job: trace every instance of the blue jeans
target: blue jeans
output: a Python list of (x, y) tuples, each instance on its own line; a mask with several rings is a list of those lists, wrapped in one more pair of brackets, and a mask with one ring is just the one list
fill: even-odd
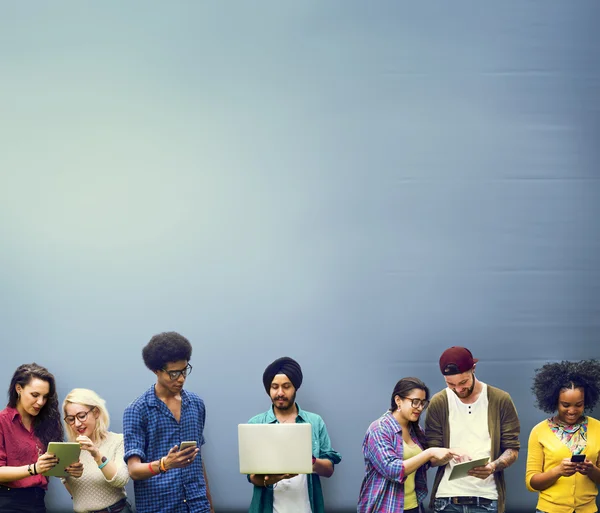
[(434, 512), (455, 513), (497, 513), (498, 509), (498, 504), (496, 500), (492, 501), (490, 505), (463, 505), (453, 504), (449, 498), (443, 497), (434, 499)]

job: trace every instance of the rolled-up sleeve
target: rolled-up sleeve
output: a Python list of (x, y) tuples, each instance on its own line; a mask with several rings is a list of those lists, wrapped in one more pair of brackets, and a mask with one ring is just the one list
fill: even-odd
[(134, 405), (130, 405), (125, 409), (123, 418), (124, 452), (123, 460), (126, 462), (131, 456), (139, 456), (143, 462), (146, 458), (146, 449), (147, 445), (145, 424), (143, 417)]
[(334, 465), (341, 462), (341, 455), (337, 451), (333, 450), (330, 439), (324, 421), (319, 427), (319, 455), (316, 457), (323, 459), (329, 459)]

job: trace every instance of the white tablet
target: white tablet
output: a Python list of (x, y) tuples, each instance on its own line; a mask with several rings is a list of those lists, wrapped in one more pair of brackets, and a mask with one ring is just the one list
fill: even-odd
[(449, 480), (460, 479), (468, 476), (468, 472), (473, 468), (481, 466), (485, 466), (489, 461), (488, 457), (483, 458), (460, 463), (455, 464), (452, 469)]
[(46, 476), (64, 477), (68, 476), (67, 472), (64, 469), (73, 463), (79, 461), (80, 451), (80, 444), (76, 442), (50, 442), (48, 445), (47, 452), (55, 455), (59, 459), (59, 463), (49, 470), (42, 474)]
[(238, 424), (238, 433), (240, 474), (312, 474), (312, 426), (307, 423), (284, 424), (274, 423), (272, 424)]

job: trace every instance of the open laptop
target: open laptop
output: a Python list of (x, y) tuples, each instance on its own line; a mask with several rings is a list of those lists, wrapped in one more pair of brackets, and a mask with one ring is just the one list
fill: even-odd
[(312, 474), (312, 424), (304, 423), (284, 424), (275, 423), (271, 424), (238, 424), (238, 434), (240, 473), (245, 474)]

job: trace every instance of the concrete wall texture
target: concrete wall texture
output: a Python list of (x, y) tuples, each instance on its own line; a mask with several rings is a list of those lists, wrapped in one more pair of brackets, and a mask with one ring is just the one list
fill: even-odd
[[(533, 371), (546, 361), (597, 357), (600, 322), (599, 166), (600, 60), (599, 3), (595, 1), (415, 2), (394, 1), (216, 2), (59, 2), (3, 4), (0, 20), (0, 192), (0, 323), (2, 327), (0, 371), (6, 385), (18, 364), (37, 360), (56, 374), (61, 400), (72, 387), (92, 387), (108, 401), (114, 431), (122, 430), (122, 409), (153, 382), (139, 351), (154, 333), (175, 329), (192, 340), (194, 369), (185, 386), (204, 397), (207, 407), (205, 460), (218, 512), (247, 509), (252, 490), (237, 468), (237, 424), (270, 407), (260, 379), (267, 363), (286, 354), (300, 361), (306, 378), (297, 398), (302, 408), (322, 414), (343, 461), (324, 485), (328, 511), (353, 510), (364, 470), (360, 447), (366, 427), (388, 407), (391, 390), (400, 376), (417, 375), (435, 391), (444, 387), (436, 359), (450, 345), (466, 345), (479, 358), (478, 377), (511, 393), (522, 419), (521, 459), (507, 471), (509, 512), (534, 511), (537, 496), (524, 489), (526, 443), (530, 429), (546, 415), (535, 408), (530, 388)], [(56, 480), (46, 499), (50, 511), (69, 511), (71, 499)]]

